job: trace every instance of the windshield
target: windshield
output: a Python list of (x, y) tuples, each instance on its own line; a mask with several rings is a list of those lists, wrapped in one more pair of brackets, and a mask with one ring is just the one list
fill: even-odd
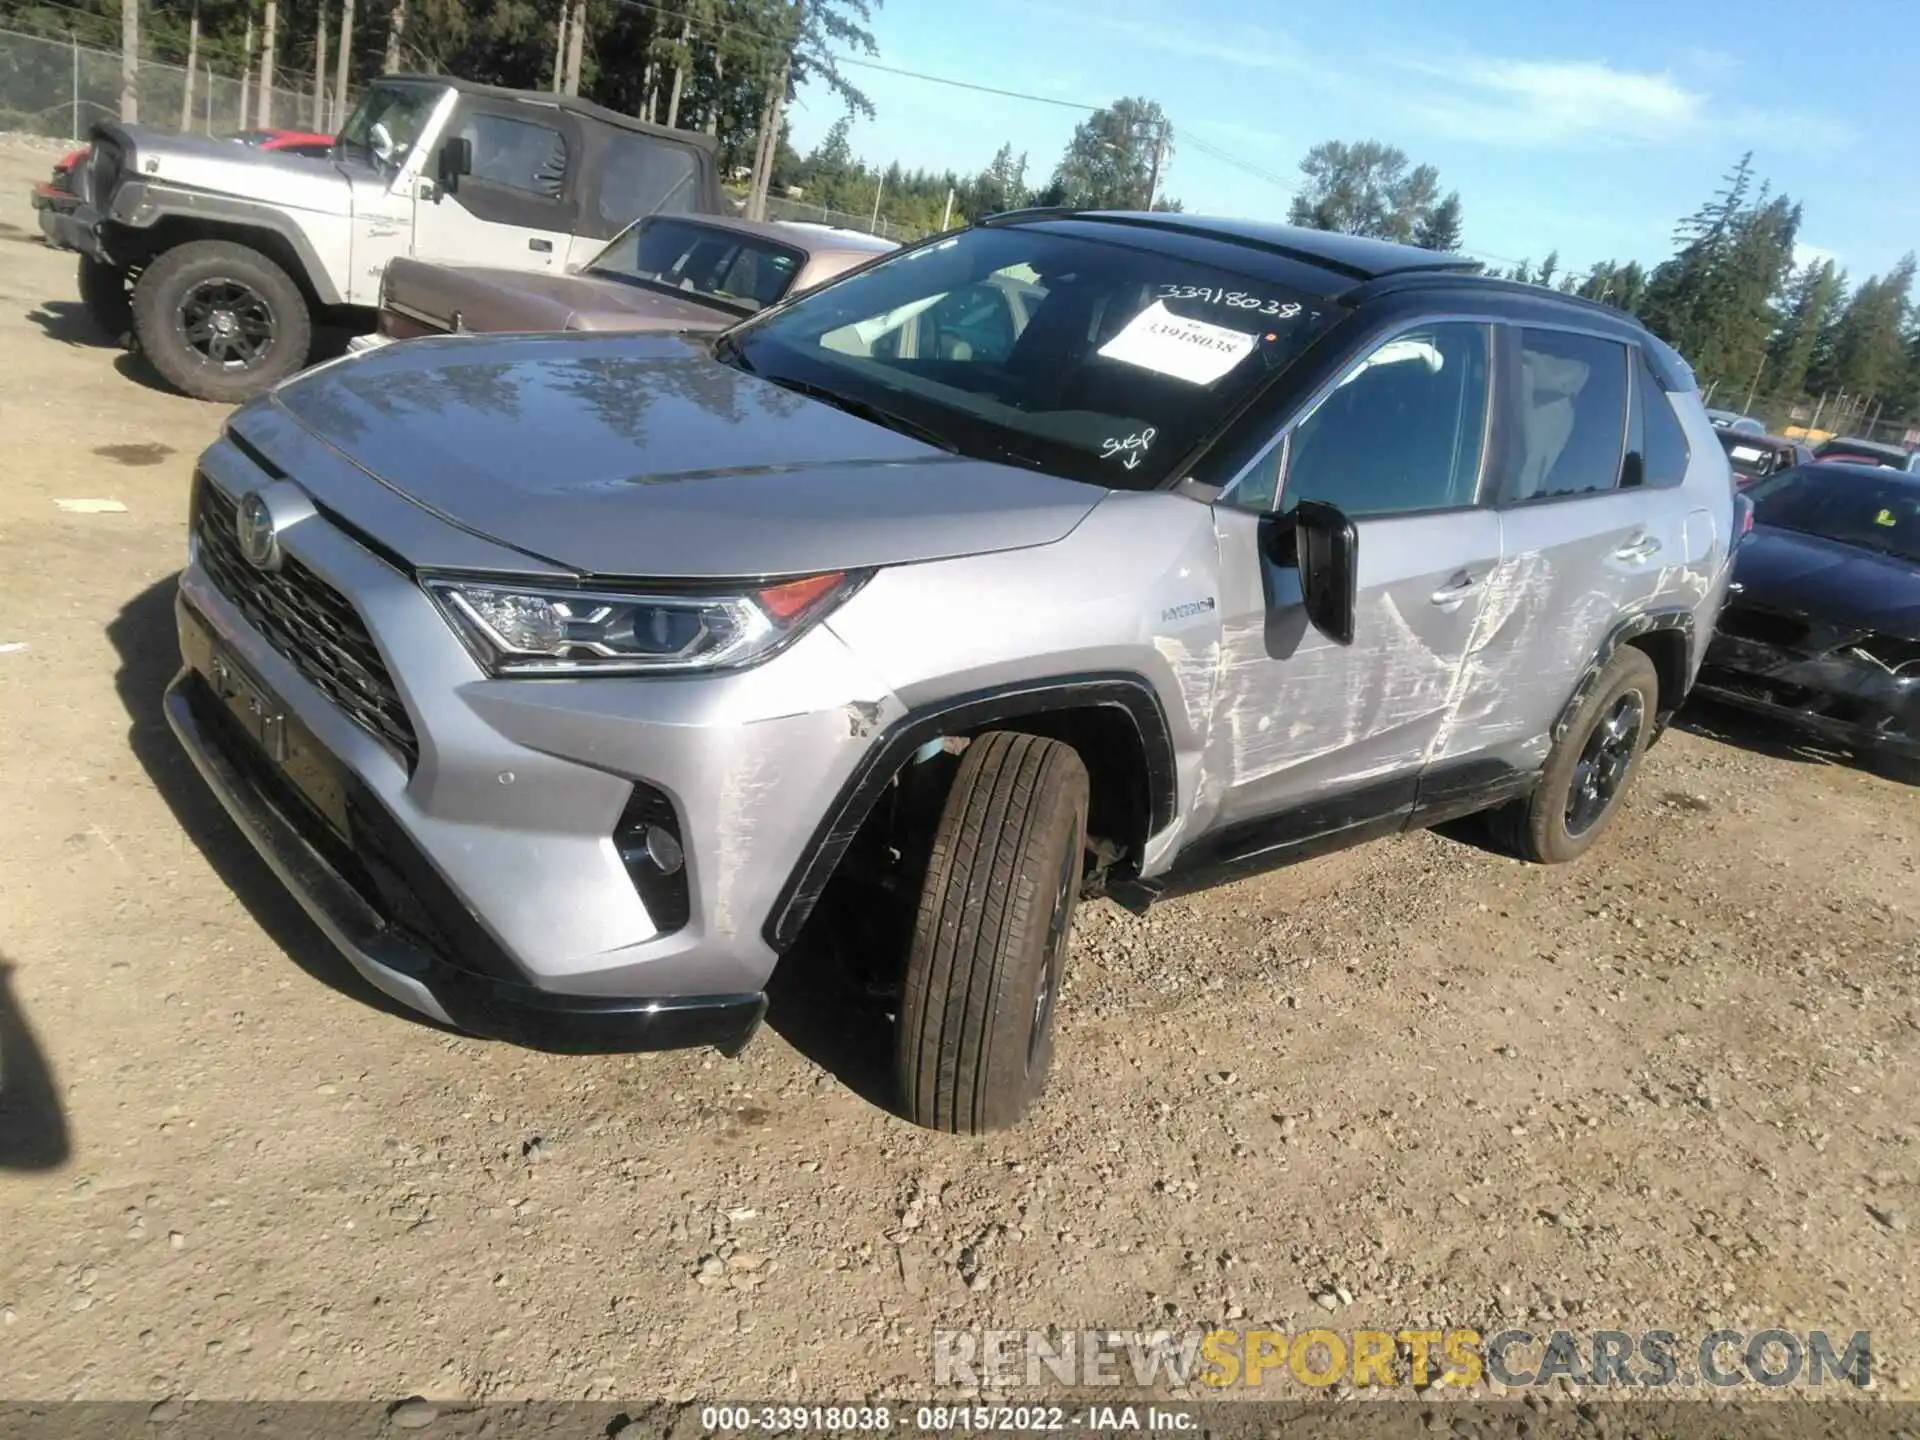
[(1754, 498), (1756, 524), (1814, 535), (1920, 562), (1920, 484), (1892, 470), (1884, 481), (1872, 475), (1851, 475), (1809, 468), (1786, 472), (1745, 492)]
[[(393, 170), (403, 164), (444, 92), (436, 86), (391, 82), (378, 82), (368, 86), (340, 131), (336, 142), (346, 157)], [(379, 158), (373, 140), (374, 125), (383, 125), (394, 146), (384, 162)]]
[(1244, 274), (1183, 261), (1148, 248), (1152, 235), (1117, 227), (1114, 242), (1066, 236), (1026, 224), (969, 230), (890, 259), (796, 301), (780, 313), (727, 336), (719, 356), (773, 380), (834, 395), (933, 435), (960, 453), (1015, 463), (1103, 486), (1148, 490), (1166, 479), (1176, 461), (1334, 321), (1337, 309), (1325, 300)]
[(587, 274), (702, 300), (744, 315), (766, 308), (783, 296), (804, 263), (804, 253), (765, 237), (678, 219), (656, 218), (636, 222), (607, 245), (586, 268)]

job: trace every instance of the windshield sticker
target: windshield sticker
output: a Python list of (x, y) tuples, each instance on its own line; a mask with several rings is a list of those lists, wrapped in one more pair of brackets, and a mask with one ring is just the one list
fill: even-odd
[(1108, 437), (1102, 441), (1102, 459), (1109, 459), (1124, 455), (1123, 463), (1128, 470), (1135, 469), (1149, 448), (1156, 433), (1154, 427), (1147, 427), (1127, 437)]
[(1198, 287), (1190, 285), (1162, 284), (1157, 287), (1161, 300), (1197, 300), (1205, 303), (1249, 311), (1264, 317), (1290, 319), (1301, 315), (1303, 306), (1296, 302), (1284, 302), (1241, 291), (1229, 291), (1222, 287)]
[(1875, 518), (1875, 523), (1880, 526), (1887, 527), (1893, 527), (1897, 526), (1897, 520), (1891, 509), (1882, 508)]
[(1258, 339), (1256, 335), (1197, 320), (1180, 317), (1167, 310), (1163, 301), (1156, 301), (1136, 315), (1114, 338), (1098, 350), (1099, 355), (1198, 385), (1208, 385), (1223, 377), (1251, 353)]
[(1731, 457), (1738, 460), (1753, 461), (1762, 458), (1762, 452), (1759, 448), (1744, 446), (1734, 446), (1731, 450)]

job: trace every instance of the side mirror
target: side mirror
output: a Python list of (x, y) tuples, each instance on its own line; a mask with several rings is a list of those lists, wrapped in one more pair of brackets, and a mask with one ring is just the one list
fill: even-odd
[(451, 192), (457, 189), (459, 179), (471, 173), (473, 162), (473, 149), (471, 139), (464, 137), (453, 137), (444, 142), (439, 153), (437, 168), (437, 179), (443, 190)]
[(1350, 645), (1354, 639), (1358, 564), (1358, 543), (1355, 525), (1336, 507), (1321, 501), (1300, 500), (1292, 512), (1294, 543), (1304, 606), (1310, 623), (1338, 645)]

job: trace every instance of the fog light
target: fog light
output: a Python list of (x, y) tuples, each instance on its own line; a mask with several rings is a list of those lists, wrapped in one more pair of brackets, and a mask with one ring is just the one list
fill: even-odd
[(666, 829), (658, 825), (648, 826), (645, 835), (645, 849), (648, 857), (664, 876), (678, 873), (684, 863), (684, 852), (678, 839)]

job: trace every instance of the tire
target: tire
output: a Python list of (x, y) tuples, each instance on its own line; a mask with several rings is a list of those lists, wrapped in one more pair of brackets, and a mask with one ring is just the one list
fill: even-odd
[(1531, 796), (1489, 813), (1488, 820), (1496, 840), (1519, 857), (1538, 863), (1563, 863), (1578, 858), (1600, 837), (1630, 787), (1653, 732), (1658, 708), (1658, 677), (1654, 665), (1642, 650), (1627, 644), (1607, 662), (1588, 697), (1549, 754), (1539, 783)]
[(1010, 1126), (1023, 1116), (1043, 1089), (1052, 1058), (1053, 1021), (1082, 874), (1088, 807), (1088, 776), (1076, 752), (1058, 741), (1012, 732), (990, 732), (973, 740), (962, 756), (933, 840), (910, 947), (896, 1032), (896, 1067), (904, 1114), (917, 1125), (967, 1135)]
[(80, 302), (88, 317), (105, 336), (116, 342), (124, 342), (132, 329), (132, 306), (124, 270), (84, 255), (78, 261), (77, 284)]
[(185, 394), (206, 400), (235, 403), (257, 396), (305, 365), (311, 345), (311, 319), (304, 297), (284, 269), (254, 248), (228, 241), (193, 241), (167, 251), (145, 269), (132, 291), (133, 324), (143, 353), (163, 378)]

